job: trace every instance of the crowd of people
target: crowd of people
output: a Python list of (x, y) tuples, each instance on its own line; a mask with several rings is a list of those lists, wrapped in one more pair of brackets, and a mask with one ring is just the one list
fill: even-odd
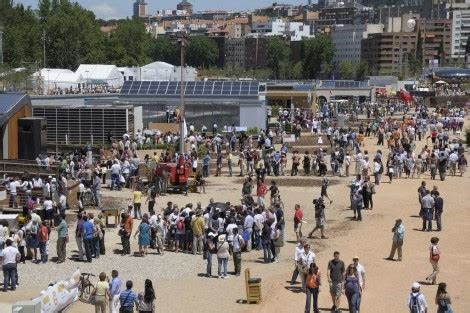
[[(308, 235), (311, 239), (316, 231), (320, 230), (320, 239), (327, 239), (325, 232), (327, 199), (332, 205), (333, 199), (328, 193), (329, 177), (355, 177), (348, 185), (353, 220), (364, 221), (363, 210), (372, 210), (377, 186), (382, 183), (382, 176), (387, 176), (390, 180), (419, 178), (427, 172), (433, 180), (438, 172), (440, 180), (444, 181), (447, 175), (465, 174), (467, 164), (462, 143), (452, 139), (450, 133), (455, 134), (463, 128), (464, 110), (430, 112), (425, 106), (417, 106), (414, 114), (400, 118), (376, 114), (377, 118), (359, 123), (358, 128), (342, 128), (337, 126), (326, 109), (318, 119), (306, 111), (294, 111), (282, 117), (281, 122), (291, 123), (299, 135), (306, 130), (312, 133), (313, 152), (291, 151), (287, 144), (274, 145), (282, 139), (283, 130), (273, 129), (259, 132), (256, 137), (240, 132), (217, 133), (217, 125), (213, 126), (214, 135), (211, 139), (205, 132), (197, 133), (193, 125), (189, 125), (188, 136), (185, 140), (187, 153), (181, 156), (167, 151), (140, 159), (137, 151), (146, 141), (172, 143), (178, 141), (178, 135), (157, 133), (151, 136), (139, 131), (132, 135), (126, 133), (120, 138), (111, 138), (109, 152), (102, 148), (94, 159), (88, 146), (69, 155), (49, 156), (38, 160), (38, 165), (45, 166), (58, 165), (59, 175), (43, 180), (39, 177), (10, 178), (7, 185), (11, 207), (22, 205), (25, 218), (18, 232), (9, 234), (7, 225), (0, 226), (0, 249), (4, 255), (5, 291), (9, 285), (14, 290), (18, 281), (16, 262), (25, 263), (27, 255), (31, 255), (34, 263), (47, 263), (50, 259), (50, 233), (57, 230), (56, 263), (66, 262), (66, 246), (70, 244), (68, 232), (73, 232), (78, 251), (77, 261), (89, 262), (106, 254), (105, 239), (106, 230), (103, 215), (85, 211), (84, 196), (88, 191), (93, 194), (94, 206), (101, 209), (101, 186), (108, 184), (111, 190), (131, 187), (132, 183), (144, 174), (140, 170), (142, 164), (152, 169), (160, 162), (175, 162), (181, 158), (201, 181), (212, 175), (210, 168), (215, 165), (215, 176), (221, 176), (225, 167), (231, 177), (238, 165), (238, 175), (245, 178), (241, 188), (242, 199), (240, 203), (217, 203), (212, 199), (207, 205), (188, 203), (182, 206), (169, 201), (163, 211), (154, 210), (156, 199), (165, 192), (166, 177), (157, 177), (146, 193), (138, 187), (134, 188), (132, 201), (127, 208), (122, 208), (118, 235), (121, 242), (123, 255), (131, 254), (131, 239), (137, 240), (138, 248), (136, 255), (146, 257), (149, 249), (155, 249), (160, 256), (167, 252), (200, 254), (207, 264), (206, 277), (213, 277), (213, 258), (217, 258), (217, 277), (228, 279), (229, 258), (233, 260), (233, 272), (236, 277), (241, 274), (243, 253), (255, 250), (260, 251), (264, 263), (279, 262), (280, 251), (284, 244), (286, 220), (276, 177), (287, 175), (321, 176), (321, 194), (314, 199), (315, 225)], [(295, 285), (298, 275), (302, 280), (301, 290), (307, 294), (305, 312), (318, 312), (318, 292), (322, 282), (319, 263), (302, 231), (304, 217), (300, 204), (288, 204), (294, 208), (292, 223), (297, 242), (294, 255), (295, 268), (290, 284)], [(336, 252), (327, 267), (327, 274), (334, 311), (339, 310), (342, 292), (346, 295), (350, 312), (359, 312), (362, 292), (365, 288), (365, 270), (355, 255), (348, 267), (340, 258), (340, 253)], [(424, 180), (418, 190), (422, 231), (433, 231), (432, 222), (436, 220), (436, 231), (442, 231), (443, 200), (436, 187), (428, 191)], [(134, 301), (154, 302), (156, 296), (146, 296), (152, 285), (146, 282), (146, 290), (142, 296), (131, 295), (132, 282), (126, 282), (126, 291), (116, 293), (112, 283), (106, 282), (106, 274), (101, 272), (96, 293), (96, 305), (104, 312), (108, 298), (116, 303), (115, 296), (120, 294), (122, 308), (133, 307)], [(67, 200), (67, 179), (80, 179), (77, 201), (78, 212), (76, 225), (72, 228), (65, 221), (66, 209), (72, 206)], [(393, 229), (392, 248), (388, 260), (393, 260), (398, 251), (398, 261), (403, 261), (402, 249), (405, 230), (401, 219), (397, 219)], [(418, 283), (414, 283), (408, 301), (410, 312), (423, 312), (427, 305)], [(433, 236), (429, 253), (433, 271), (426, 279), (431, 284), (437, 283), (438, 265), (440, 251), (437, 245), (439, 238)], [(450, 308), (451, 302), (444, 283), (440, 283), (436, 300), (440, 307), (443, 301)], [(372, 155), (364, 147), (364, 137), (377, 137), (377, 151)], [(147, 197), (148, 209), (142, 214), (142, 197)], [(19, 188), (26, 194), (25, 200), (18, 201), (17, 196)], [(41, 198), (32, 194), (34, 188), (44, 189)], [(423, 149), (416, 148), (419, 141), (427, 141)], [(378, 109), (366, 106), (366, 111)], [(268, 176), (273, 179), (267, 187)], [(264, 199), (269, 191), (269, 201)]]

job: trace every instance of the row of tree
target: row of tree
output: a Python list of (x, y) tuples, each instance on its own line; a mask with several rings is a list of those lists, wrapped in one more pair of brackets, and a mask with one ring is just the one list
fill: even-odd
[[(14, 6), (11, 0), (0, 0), (0, 21), (4, 34), (4, 61), (11, 67), (19, 67), (30, 62), (36, 62), (45, 67), (76, 69), (80, 63), (93, 63), (114, 64), (118, 66), (138, 66), (157, 60), (179, 65), (180, 48), (175, 39), (160, 35), (156, 40), (147, 30), (144, 22), (139, 19), (115, 20), (113, 32), (105, 33), (100, 30), (101, 21), (96, 19), (95, 15), (78, 4), (69, 0), (38, 0), (38, 10), (33, 10), (20, 4)], [(339, 72), (342, 78), (356, 78), (365, 75), (365, 67), (360, 65), (356, 68), (354, 64), (342, 64), (338, 67), (333, 63), (335, 51), (335, 47), (328, 36), (321, 35), (302, 41), (301, 62), (292, 63), (288, 43), (279, 37), (269, 38), (267, 46), (267, 62), (271, 78), (280, 79), (307, 79), (329, 77)], [(214, 39), (202, 36), (190, 37), (185, 53), (186, 64), (202, 69), (212, 68), (219, 64), (219, 51)]]

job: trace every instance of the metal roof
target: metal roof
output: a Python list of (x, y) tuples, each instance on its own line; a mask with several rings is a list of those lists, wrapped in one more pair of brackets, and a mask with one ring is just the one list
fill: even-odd
[(19, 93), (0, 93), (0, 126), (6, 123), (9, 118), (13, 115), (20, 109), (22, 105), (27, 105), (31, 107), (31, 102), (29, 96), (25, 94)]

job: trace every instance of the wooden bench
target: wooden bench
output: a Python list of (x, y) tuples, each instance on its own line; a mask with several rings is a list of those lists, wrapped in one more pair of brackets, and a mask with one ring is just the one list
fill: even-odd
[(102, 212), (105, 217), (105, 226), (108, 227), (109, 227), (108, 218), (112, 216), (113, 218), (114, 216), (114, 227), (119, 227), (120, 223), (120, 210), (118, 209), (104, 209), (106, 210), (102, 210)]
[(251, 303), (256, 302), (254, 303), (259, 304), (261, 300), (261, 278), (251, 278), (250, 275), (250, 269), (248, 268), (246, 269), (245, 270), (245, 279), (246, 289), (247, 299), (247, 303)]

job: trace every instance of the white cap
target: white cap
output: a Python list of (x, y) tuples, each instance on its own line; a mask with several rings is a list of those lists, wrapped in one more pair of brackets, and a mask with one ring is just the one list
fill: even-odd
[(208, 237), (215, 237), (215, 234), (213, 232), (209, 232), (208, 235)]
[(412, 289), (418, 289), (422, 286), (417, 282), (414, 282), (412, 285)]

